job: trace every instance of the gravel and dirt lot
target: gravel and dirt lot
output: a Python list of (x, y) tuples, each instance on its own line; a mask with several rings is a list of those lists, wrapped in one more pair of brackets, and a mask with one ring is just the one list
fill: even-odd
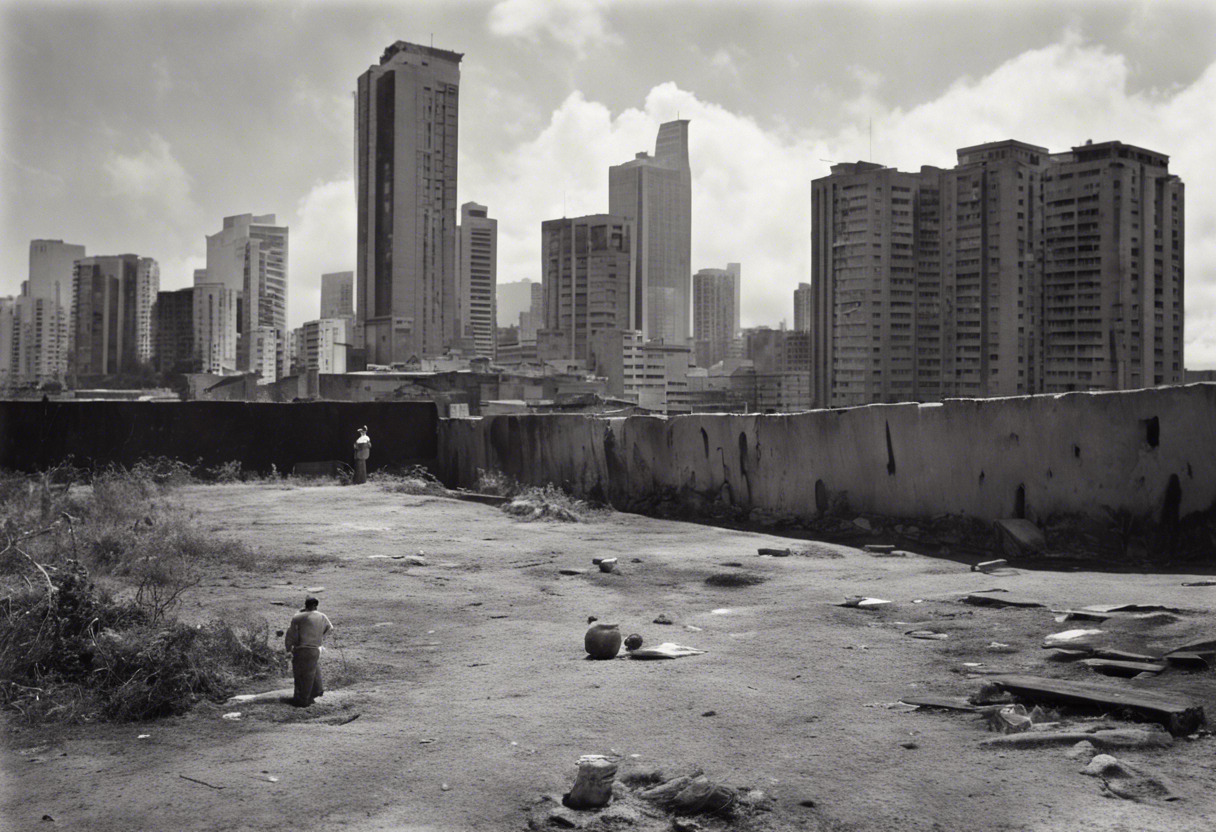
[[(568, 790), (580, 754), (617, 755), (622, 774), (659, 768), (673, 776), (698, 766), (717, 783), (765, 791), (772, 809), (747, 819), (755, 829), (898, 830), (1210, 830), (1216, 827), (1216, 740), (1180, 738), (1167, 750), (1114, 752), (1121, 758), (1166, 773), (1183, 800), (1139, 803), (1111, 798), (1060, 748), (997, 751), (978, 744), (991, 735), (970, 714), (908, 710), (892, 705), (908, 694), (967, 695), (988, 671), (1012, 671), (1187, 693), (1216, 717), (1216, 675), (1171, 671), (1150, 680), (1107, 680), (1080, 666), (1053, 661), (1039, 645), (1046, 634), (1079, 626), (1106, 627), (1130, 651), (1216, 635), (1211, 615), (1216, 587), (1182, 587), (1199, 575), (1020, 570), (1002, 576), (971, 572), (966, 564), (922, 556), (880, 558), (854, 548), (609, 512), (587, 523), (521, 522), (488, 505), (360, 487), (261, 484), (188, 487), (171, 495), (215, 534), (241, 539), (267, 556), (259, 572), (212, 570), (179, 614), (188, 619), (258, 616), (282, 630), (311, 587), (337, 630), (322, 661), (331, 692), (307, 711), (280, 704), (202, 705), (185, 717), (135, 724), (8, 728), (1, 771), (5, 830), (524, 830), (540, 797)], [(971, 607), (958, 602), (961, 593), (999, 587), (1057, 608), (1136, 602), (1177, 606), (1186, 614), (1107, 625), (1056, 623), (1050, 609)], [(648, 646), (672, 640), (708, 652), (672, 661), (587, 660), (581, 644), (589, 615), (643, 635)], [(765, 580), (738, 587), (705, 582), (711, 575), (744, 571)], [(834, 606), (853, 594), (893, 600), (877, 611)], [(617, 570), (607, 575), (592, 567), (591, 557), (619, 557)], [(759, 547), (795, 548), (791, 558), (758, 557)], [(904, 635), (915, 628), (945, 633), (946, 639), (922, 640)], [(422, 553), (425, 566), (393, 558)], [(1013, 652), (990, 652), (993, 641), (1009, 644)], [(289, 686), (288, 678), (246, 692)], [(672, 625), (651, 623), (662, 612)]]

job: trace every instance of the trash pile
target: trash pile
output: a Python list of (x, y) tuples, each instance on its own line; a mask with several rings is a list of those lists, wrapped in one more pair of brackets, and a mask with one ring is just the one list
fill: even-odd
[(619, 758), (602, 755), (584, 755), (577, 760), (574, 784), (564, 795), (542, 795), (529, 812), (528, 824), (530, 829), (618, 829), (624, 826), (643, 832), (654, 830), (689, 832), (716, 829), (753, 828), (749, 822), (772, 810), (774, 800), (763, 791), (746, 786), (728, 786), (706, 775), (702, 769), (696, 767), (682, 775), (671, 777), (656, 769), (633, 771), (616, 780)]

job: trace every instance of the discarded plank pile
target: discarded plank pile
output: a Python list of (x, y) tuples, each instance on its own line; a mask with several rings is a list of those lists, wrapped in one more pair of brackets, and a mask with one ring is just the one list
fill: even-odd
[(1142, 718), (1162, 725), (1174, 736), (1190, 734), (1206, 723), (1202, 707), (1183, 697), (1165, 693), (1125, 689), (1095, 684), (1029, 676), (1011, 675), (990, 678), (990, 682), (999, 686), (1017, 698), (1029, 701), (1062, 704), (1108, 710), (1122, 710), (1131, 712)]

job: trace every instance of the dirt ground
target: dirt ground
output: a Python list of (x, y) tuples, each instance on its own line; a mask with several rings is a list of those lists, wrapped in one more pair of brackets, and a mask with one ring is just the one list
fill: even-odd
[[(1089, 679), (1084, 667), (1051, 661), (1039, 644), (1046, 634), (1087, 624), (1057, 624), (1049, 609), (975, 608), (958, 603), (958, 593), (999, 587), (1059, 607), (1128, 602), (1161, 603), (1194, 611), (1173, 622), (1125, 625), (1121, 643), (1131, 649), (1215, 634), (1211, 614), (1216, 587), (1182, 587), (1190, 575), (1024, 570), (1001, 576), (970, 572), (966, 564), (923, 556), (879, 558), (853, 548), (617, 513), (581, 524), (522, 523), (489, 506), (430, 496), (406, 496), (379, 487), (264, 485), (196, 486), (173, 493), (205, 526), (258, 547), (278, 568), (210, 574), (181, 613), (187, 617), (258, 616), (282, 629), (312, 587), (337, 630), (322, 667), (337, 684), (315, 707), (301, 711), (281, 704), (203, 705), (185, 717), (148, 723), (36, 729), (9, 726), (0, 772), (5, 830), (409, 830), (524, 829), (539, 797), (566, 791), (582, 754), (618, 754), (621, 773), (658, 768), (674, 775), (698, 766), (719, 783), (764, 790), (773, 810), (748, 820), (756, 829), (963, 830), (1216, 830), (1216, 739), (1180, 739), (1169, 750), (1114, 752), (1118, 757), (1166, 773), (1184, 799), (1166, 804), (1111, 799), (1062, 748), (999, 751), (979, 747), (990, 734), (968, 714), (887, 707), (909, 693), (965, 695), (981, 685), (983, 672), (1001, 670)], [(650, 645), (670, 640), (708, 652), (674, 661), (587, 660), (581, 642), (590, 614), (642, 635)], [(1169, 671), (1156, 679), (1109, 683), (1188, 692), (1216, 716), (1216, 676)], [(768, 579), (754, 586), (710, 586), (707, 575), (745, 571)], [(876, 612), (834, 606), (849, 595), (877, 596), (896, 602)], [(757, 557), (757, 547), (792, 545), (809, 551), (787, 558)], [(591, 565), (592, 556), (620, 558), (618, 571), (604, 575)], [(945, 640), (917, 640), (904, 634), (920, 627), (946, 632)], [(414, 567), (390, 556), (423, 553), (428, 564)], [(1013, 645), (1013, 653), (989, 652), (992, 640)], [(286, 687), (286, 677), (246, 692)], [(651, 623), (660, 612), (672, 617), (670, 627)]]

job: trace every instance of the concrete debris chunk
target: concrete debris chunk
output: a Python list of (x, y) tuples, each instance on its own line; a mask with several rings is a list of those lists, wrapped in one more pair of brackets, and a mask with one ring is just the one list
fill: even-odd
[(1041, 554), (1046, 549), (1046, 541), (1042, 531), (1031, 521), (1023, 519), (1010, 518), (996, 521), (995, 524), (1000, 533), (1003, 551), (1010, 557)]
[(578, 770), (575, 783), (570, 792), (564, 796), (563, 802), (567, 807), (575, 809), (591, 809), (606, 806), (612, 799), (613, 784), (618, 766), (604, 755), (582, 755), (577, 762)]
[(1088, 761), (1096, 755), (1096, 750), (1092, 742), (1085, 740), (1081, 740), (1071, 747), (1065, 756), (1070, 759), (1082, 759)]
[(1093, 636), (1102, 634), (1104, 631), (1100, 629), (1073, 629), (1051, 634), (1046, 637), (1043, 642), (1045, 647), (1051, 647), (1089, 638)]
[(1180, 796), (1174, 787), (1164, 776), (1106, 754), (1101, 754), (1094, 757), (1084, 769), (1084, 774), (1102, 779), (1104, 790), (1117, 797), (1138, 802), (1148, 800), (1172, 801), (1179, 800)]
[(976, 572), (989, 572), (1008, 567), (1008, 561), (1004, 559), (999, 559), (995, 560), (987, 561), (975, 564), (971, 567), (971, 571)]
[(842, 607), (869, 608), (874, 608), (891, 604), (893, 601), (878, 598), (874, 598), (862, 596), (852, 596), (845, 601), (836, 605)]
[(1105, 712), (1113, 710), (1127, 710), (1162, 725), (1174, 735), (1188, 734), (1206, 723), (1202, 706), (1184, 697), (1163, 692), (1136, 690), (1093, 683), (1020, 675), (993, 677), (990, 683), (1023, 700), (1081, 706)]
[(1162, 664), (1094, 658), (1082, 659), (1080, 663), (1085, 665), (1095, 672), (1109, 676), (1115, 676), (1128, 678), (1137, 676), (1143, 673), (1154, 675), (1162, 672), (1166, 667)]

